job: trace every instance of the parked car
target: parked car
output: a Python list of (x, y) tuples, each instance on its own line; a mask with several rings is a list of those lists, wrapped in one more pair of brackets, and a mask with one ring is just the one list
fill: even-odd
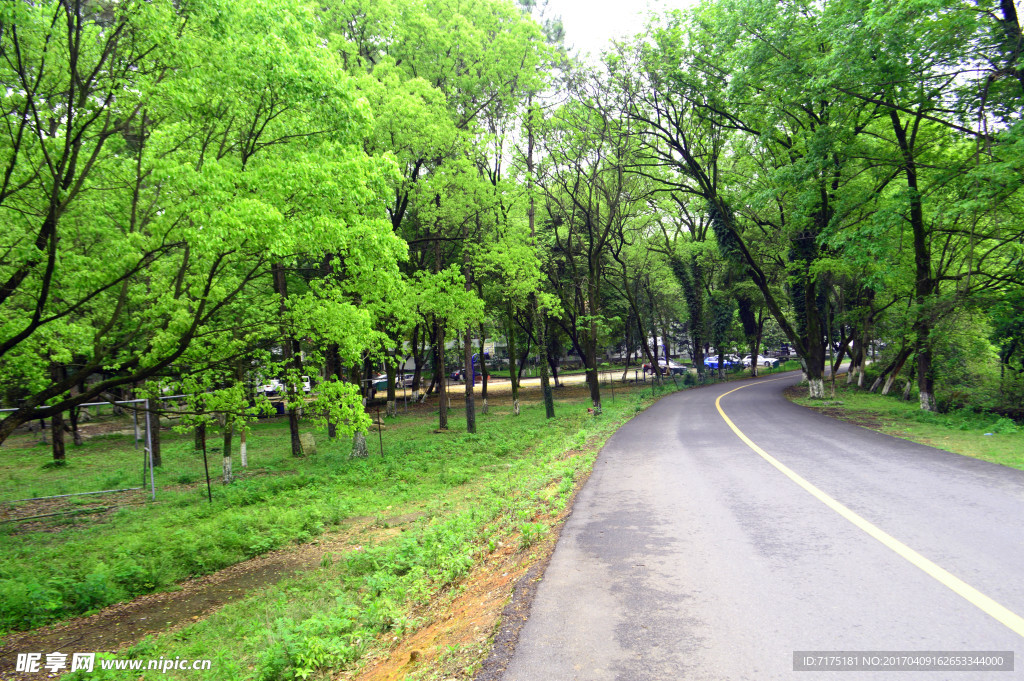
[[(770, 367), (775, 367), (779, 366), (780, 361), (776, 358), (772, 358), (758, 355), (756, 359), (756, 364), (767, 368)], [(751, 366), (751, 355), (747, 355), (742, 358), (741, 363), (743, 367), (748, 368)]]
[[(663, 374), (680, 375), (687, 373), (687, 368), (683, 365), (670, 359), (664, 358), (658, 358), (658, 364)], [(642, 371), (654, 373), (653, 365), (648, 361), (642, 365)]]
[[(723, 368), (729, 368), (738, 366), (742, 366), (740, 359), (734, 355), (724, 355), (722, 359)], [(718, 361), (719, 362), (718, 354), (705, 358), (704, 363), (706, 368), (713, 369), (719, 369)]]
[[(257, 386), (255, 391), (259, 394), (272, 395), (276, 395), (287, 390), (287, 385), (281, 379), (270, 379), (267, 383)], [(302, 390), (306, 393), (311, 392), (311, 384), (309, 376), (301, 376), (302, 384)]]
[(371, 396), (374, 395), (378, 391), (387, 391), (387, 374), (380, 374), (371, 378)]

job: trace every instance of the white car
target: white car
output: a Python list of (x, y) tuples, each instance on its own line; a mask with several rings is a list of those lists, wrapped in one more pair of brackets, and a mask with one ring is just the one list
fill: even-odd
[[(274, 395), (284, 391), (287, 387), (280, 379), (270, 379), (268, 383), (257, 386), (256, 391), (267, 395)], [(311, 392), (311, 383), (308, 376), (301, 376), (303, 391), (307, 393)]]
[[(663, 374), (670, 375), (684, 375), (687, 371), (686, 367), (672, 360), (661, 357), (657, 360)], [(653, 368), (650, 362), (642, 364), (642, 370), (645, 372), (649, 372), (654, 373)]]
[[(775, 358), (771, 358), (758, 355), (756, 363), (757, 365), (766, 367), (774, 367), (779, 365), (779, 360)], [(751, 355), (745, 355), (741, 361), (743, 366), (749, 368), (751, 365)]]

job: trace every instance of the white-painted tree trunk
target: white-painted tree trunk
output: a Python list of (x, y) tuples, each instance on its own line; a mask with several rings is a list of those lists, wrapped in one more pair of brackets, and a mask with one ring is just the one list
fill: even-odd
[(385, 413), (386, 417), (397, 417), (397, 406), (396, 401), (386, 401), (386, 409)]
[(514, 415), (518, 416), (520, 413), (520, 403), (518, 399), (513, 401), (513, 411)]
[(247, 466), (247, 444), (246, 440), (247, 432), (244, 428), (240, 433), (240, 454), (241, 466), (246, 469)]
[(921, 392), (919, 396), (921, 410), (936, 412), (936, 405), (934, 395), (928, 392)]
[(350, 458), (364, 458), (368, 457), (368, 451), (365, 433), (361, 432), (356, 432), (353, 437), (353, 444)]
[(813, 399), (823, 399), (825, 396), (824, 380), (821, 378), (816, 378), (808, 381), (809, 389), (809, 397)]
[(223, 461), (222, 467), (223, 475), (223, 480), (224, 484), (230, 484), (232, 477), (232, 457), (228, 456), (222, 457)]
[(480, 410), (481, 415), (482, 414), (487, 414), (489, 407), (488, 402), (485, 398), (482, 402), (482, 406)]
[(888, 395), (892, 388), (895, 382), (897, 376), (890, 374), (886, 379), (883, 387), (881, 393), (883, 395)]

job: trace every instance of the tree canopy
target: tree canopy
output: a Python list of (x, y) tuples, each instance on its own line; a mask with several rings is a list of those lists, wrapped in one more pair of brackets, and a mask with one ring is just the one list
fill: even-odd
[[(814, 396), (821, 396), (827, 361), (852, 360), (849, 378), (888, 390), (898, 378), (914, 381), (923, 410), (964, 402), (965, 381), (988, 407), (1021, 405), (1024, 227), (1021, 217), (1024, 76), (1020, 24), (1012, 2), (845, 0), (829, 3), (716, 0), (651, 16), (646, 34), (610, 46), (596, 65), (566, 54), (558, 20), (539, 18), (537, 6), (497, 0), (188, 1), (18, 0), (0, 8), (0, 92), (5, 120), (0, 136), (0, 380), (7, 413), (0, 422), (0, 443), (18, 426), (127, 389), (155, 397), (171, 388), (202, 397), (195, 411), (221, 410), (244, 420), (259, 410), (256, 383), (286, 375), (292, 411), (301, 407), (300, 375), (319, 376), (317, 413), (348, 434), (367, 427), (360, 408), (382, 366), (393, 405), (397, 374), (408, 359), (415, 367), (414, 392), (441, 392), (440, 427), (447, 427), (446, 349), (459, 339), (459, 364), (471, 364), (471, 339), (502, 338), (513, 378), (533, 351), (555, 375), (567, 348), (586, 366), (595, 411), (600, 412), (598, 368), (612, 352), (657, 363), (672, 337), (704, 377), (704, 357), (740, 350), (757, 356), (770, 336), (797, 350)], [(963, 370), (981, 337), (992, 350)]]

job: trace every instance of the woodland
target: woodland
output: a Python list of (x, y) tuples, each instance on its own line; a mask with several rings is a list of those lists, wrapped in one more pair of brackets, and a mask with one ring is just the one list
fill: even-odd
[[(229, 439), (268, 406), (254, 388), (272, 377), (284, 379), (293, 453), (300, 454), (299, 412), (365, 447), (367, 378), (386, 372), (389, 412), (406, 362), (413, 362), (412, 395), (437, 397), (439, 430), (449, 427), (447, 374), (460, 365), (467, 374), (489, 338), (503, 340), (514, 395), (523, 366), (536, 354), (549, 416), (560, 358), (571, 352), (586, 369), (593, 411), (601, 413), (600, 379), (612, 348), (629, 361), (659, 363), (659, 338), (678, 338), (703, 381), (706, 355), (761, 353), (784, 342), (798, 354), (812, 397), (824, 397), (826, 370), (848, 364), (848, 382), (887, 393), (903, 383), (927, 412), (961, 406), (1020, 415), (1024, 402), (1024, 122), (1024, 64), (1018, 8), (1012, 0), (795, 0), (714, 0), (650, 17), (647, 31), (587, 60), (566, 47), (561, 23), (532, 1), (458, 0), (16, 0), (0, 4), (0, 407), (0, 444), (28, 421), (47, 419), (57, 435), (81, 404), (126, 396), (188, 395), (185, 419), (198, 429), (216, 421)], [(477, 408), (473, 384), (466, 385), (466, 429), (474, 433)], [(302, 375), (315, 377), (312, 398), (302, 391)]]

